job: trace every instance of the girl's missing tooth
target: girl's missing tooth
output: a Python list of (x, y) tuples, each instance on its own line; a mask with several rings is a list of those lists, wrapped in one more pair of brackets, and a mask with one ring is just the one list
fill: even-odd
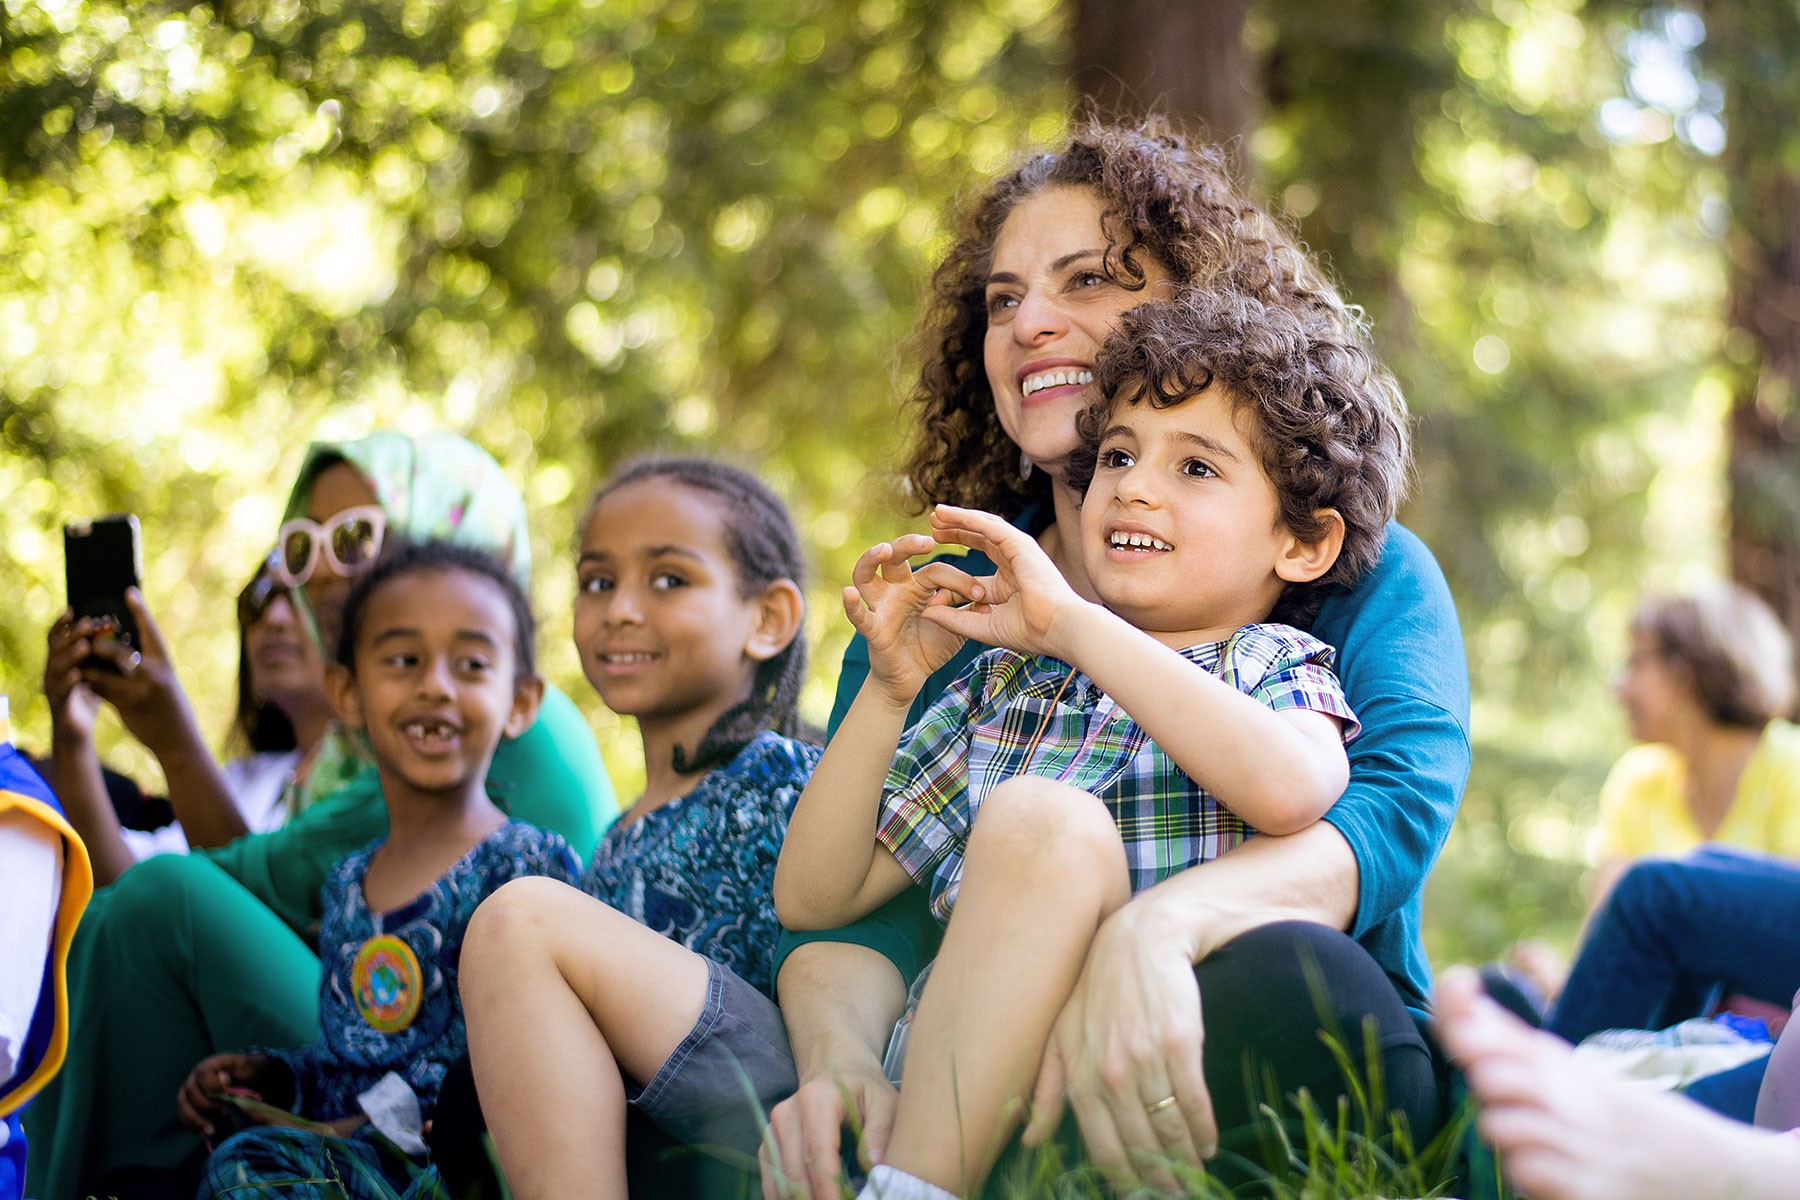
[(579, 891), (537, 880), (509, 885), (483, 907), (472, 927), (463, 985), (473, 1065), (483, 1107), (512, 1193), (522, 1199), (580, 1194), (624, 1194), (627, 1103), (684, 1143), (755, 1154), (760, 1128), (746, 1086), (765, 1108), (795, 1086), (782, 1018), (769, 995), (776, 935), (770, 884), (789, 812), (819, 752), (793, 739), (800, 729), (794, 706), (804, 668), (798, 539), (784, 507), (755, 477), (714, 462), (652, 461), (626, 469), (598, 493), (582, 531), (574, 635), (586, 675), (607, 705), (639, 722), (648, 776), (645, 794), (602, 840)]
[(178, 1097), (183, 1119), (212, 1138), (228, 1110), (238, 1122), (275, 1116), (235, 1098), (248, 1095), (325, 1126), (301, 1129), (263, 1123), (226, 1140), (208, 1162), (200, 1196), (280, 1183), (282, 1195), (311, 1196), (315, 1190), (294, 1180), (355, 1179), (357, 1197), (398, 1194), (428, 1167), (420, 1132), (431, 1116), (446, 1070), (465, 1050), (456, 982), (463, 934), (478, 903), (503, 883), (526, 874), (574, 879), (579, 863), (560, 836), (508, 820), (483, 789), (488, 765), (502, 738), (518, 735), (534, 721), (543, 686), (533, 667), (533, 624), (524, 594), (506, 569), (485, 554), (440, 542), (405, 549), (360, 579), (346, 602), (338, 659), (328, 681), (342, 720), (367, 735), (390, 818), (388, 837), (345, 858), (327, 882), (321, 934), (320, 1038), (305, 1048), (212, 1056), (197, 1066)]

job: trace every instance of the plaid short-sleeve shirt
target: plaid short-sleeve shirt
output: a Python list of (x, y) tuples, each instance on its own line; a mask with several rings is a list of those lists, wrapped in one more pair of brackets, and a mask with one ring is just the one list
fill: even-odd
[[(877, 839), (930, 895), (934, 914), (947, 922), (960, 885), (964, 850), (977, 811), (985, 794), (1007, 778), (1027, 774), (1057, 779), (1095, 795), (1108, 805), (1123, 837), (1133, 894), (1198, 863), (1215, 858), (1255, 832), (1186, 775), (1124, 710), (1083, 674), (1060, 660), (994, 649), (975, 660), (904, 736), (886, 781)], [(1182, 649), (1183, 657), (1275, 710), (1307, 709), (1340, 718), (1348, 742), (1359, 727), (1331, 668), (1331, 647), (1288, 625), (1258, 624), (1243, 627), (1226, 640)]]

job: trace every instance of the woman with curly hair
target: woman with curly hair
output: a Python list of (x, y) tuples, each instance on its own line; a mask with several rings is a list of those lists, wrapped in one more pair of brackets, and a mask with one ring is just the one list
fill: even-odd
[[(1420, 1030), (1430, 986), (1419, 934), (1420, 888), (1449, 830), (1469, 766), (1467, 675), (1454, 610), (1437, 564), (1414, 535), (1392, 524), (1378, 564), (1352, 589), (1329, 589), (1309, 631), (1338, 652), (1341, 682), (1365, 732), (1349, 749), (1350, 786), (1322, 821), (1289, 836), (1260, 836), (1139, 894), (1103, 921), (1042, 1058), (1025, 1141), (1052, 1136), (1067, 1102), (1091, 1157), (1116, 1177), (1174, 1183), (1165, 1165), (1252, 1147), (1259, 1106), (1306, 1088), (1328, 1113), (1347, 1085), (1322, 1031), (1334, 1034), (1360, 1074), (1378, 1072), (1389, 1106), (1421, 1143), (1441, 1122), (1440, 1065)], [(1369, 351), (1365, 328), (1302, 247), (1236, 185), (1221, 150), (1190, 140), (1166, 120), (1123, 126), (1081, 120), (1060, 149), (1031, 156), (987, 188), (960, 221), (952, 248), (934, 276), (920, 380), (911, 397), (921, 422), (907, 477), (915, 501), (991, 509), (1032, 535), (1077, 592), (1093, 599), (1075, 540), (1080, 495), (1067, 476), (1099, 349), (1127, 310), (1181, 288), (1237, 291), (1289, 310), (1342, 344), (1341, 385), (1373, 390), (1404, 417), (1399, 389)], [(800, 1091), (771, 1114), (764, 1190), (837, 1197), (843, 1125), (858, 1129), (865, 1158), (880, 1159), (893, 1124), (905, 1037), (893, 1028), (912, 980), (935, 950), (937, 929), (917, 888), (851, 927), (787, 939), (776, 982), (797, 1060)], [(859, 637), (847, 651), (831, 727), (834, 731), (869, 671), (868, 649)], [(984, 646), (970, 644), (921, 689), (913, 719)], [(957, 564), (974, 575), (995, 569), (973, 552)]]

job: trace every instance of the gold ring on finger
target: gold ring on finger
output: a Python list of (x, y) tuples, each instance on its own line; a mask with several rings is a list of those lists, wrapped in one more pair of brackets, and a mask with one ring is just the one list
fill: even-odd
[(1149, 1105), (1146, 1110), (1148, 1115), (1154, 1115), (1177, 1104), (1177, 1097), (1172, 1094)]

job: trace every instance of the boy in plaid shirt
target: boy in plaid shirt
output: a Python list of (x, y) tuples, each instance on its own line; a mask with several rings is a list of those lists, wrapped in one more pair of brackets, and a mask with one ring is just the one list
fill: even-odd
[[(949, 928), (913, 1023), (907, 1077), (886, 1161), (870, 1181), (884, 1196), (973, 1193), (1016, 1124), (1057, 1014), (1071, 992), (1098, 924), (1135, 893), (1220, 854), (1254, 832), (1293, 833), (1320, 819), (1349, 776), (1343, 745), (1358, 729), (1330, 667), (1332, 650), (1296, 628), (1267, 621), (1308, 617), (1325, 587), (1349, 585), (1377, 560), (1405, 467), (1400, 419), (1386, 395), (1336, 385), (1345, 356), (1363, 354), (1306, 314), (1244, 296), (1195, 293), (1128, 312), (1094, 364), (1099, 401), (1079, 420), (1083, 443), (1070, 468), (1084, 484), (1078, 570), (1060, 569), (1035, 540), (991, 514), (939, 505), (930, 536), (908, 535), (864, 553), (845, 592), (846, 611), (869, 645), (871, 673), (794, 811), (774, 885), (778, 916), (793, 929), (842, 926), (917, 881)], [(916, 691), (969, 637), (991, 645), (910, 729), (901, 728)], [(998, 573), (976, 578), (947, 561), (908, 566), (937, 543), (963, 544), (992, 558)]]

